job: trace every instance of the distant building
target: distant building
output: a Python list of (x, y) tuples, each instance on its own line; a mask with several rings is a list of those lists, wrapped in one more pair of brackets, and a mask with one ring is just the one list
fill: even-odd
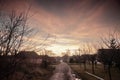
[(16, 55), (15, 56), (20, 59), (22, 59), (23, 62), (31, 63), (40, 64), (42, 63), (42, 57), (37, 54), (36, 52), (32, 51), (22, 51), (20, 52)]
[(99, 49), (98, 52), (98, 56), (97, 60), (104, 63), (105, 64), (106, 64), (111, 61), (116, 64), (117, 63), (118, 64), (120, 60), (120, 49)]
[(61, 62), (60, 61), (62, 58), (59, 56), (57, 56), (56, 58), (55, 56), (55, 61), (57, 62)]
[(70, 56), (66, 55), (65, 54), (62, 58), (63, 61), (69, 63), (70, 59)]
[(98, 55), (101, 54), (105, 56), (106, 55), (108, 57), (113, 55), (120, 54), (120, 49), (99, 49), (98, 51)]
[(10, 55), (6, 56), (2, 55), (4, 56), (0, 56), (0, 62), (7, 61), (11, 61), (13, 59), (21, 63), (29, 63), (36, 64), (40, 64), (44, 61), (46, 61), (50, 63), (55, 63), (56, 62), (55, 57), (50, 57), (46, 55), (39, 55), (35, 52), (33, 51), (20, 51), (19, 53), (15, 55)]

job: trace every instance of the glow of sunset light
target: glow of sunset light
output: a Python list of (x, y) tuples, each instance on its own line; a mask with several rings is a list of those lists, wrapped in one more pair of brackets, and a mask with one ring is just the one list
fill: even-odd
[(67, 46), (55, 45), (50, 45), (52, 46), (46, 49), (51, 50), (55, 53), (58, 53), (59, 56), (63, 56), (61, 54), (61, 52), (66, 52), (67, 50), (71, 50), (71, 55), (73, 53), (75, 49), (79, 49), (78, 48), (77, 44), (76, 46)]

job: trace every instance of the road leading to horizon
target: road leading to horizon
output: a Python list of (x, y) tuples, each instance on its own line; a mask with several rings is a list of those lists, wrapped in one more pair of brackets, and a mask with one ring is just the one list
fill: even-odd
[(63, 62), (62, 62), (56, 66), (53, 76), (49, 79), (52, 80), (75, 80), (73, 76), (72, 75), (72, 71), (70, 67), (67, 63)]

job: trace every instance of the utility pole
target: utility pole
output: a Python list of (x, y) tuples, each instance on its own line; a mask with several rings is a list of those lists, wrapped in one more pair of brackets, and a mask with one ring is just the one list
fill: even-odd
[(79, 55), (80, 57), (80, 50), (81, 52), (80, 48), (78, 49)]

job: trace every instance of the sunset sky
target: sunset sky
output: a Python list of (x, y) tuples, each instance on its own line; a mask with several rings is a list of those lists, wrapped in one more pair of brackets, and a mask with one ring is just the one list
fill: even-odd
[[(98, 42), (100, 39), (100, 35), (104, 35), (105, 34), (110, 30), (115, 28), (119, 33), (120, 31), (120, 0), (0, 0), (0, 9), (4, 11), (13, 10), (11, 9), (16, 9), (19, 11), (23, 11), (27, 10), (29, 5), (31, 5), (28, 21), (28, 26), (32, 27), (38, 32), (36, 35), (32, 35), (31, 38), (35, 43), (39, 44), (48, 37), (49, 38), (45, 41), (43, 46), (47, 49), (50, 50), (52, 50), (54, 53), (59, 54), (62, 52), (66, 51), (67, 49), (74, 50), (80, 48), (82, 45), (83, 44), (87, 42), (94, 43)], [(41, 45), (37, 45), (37, 47), (41, 47)]]

